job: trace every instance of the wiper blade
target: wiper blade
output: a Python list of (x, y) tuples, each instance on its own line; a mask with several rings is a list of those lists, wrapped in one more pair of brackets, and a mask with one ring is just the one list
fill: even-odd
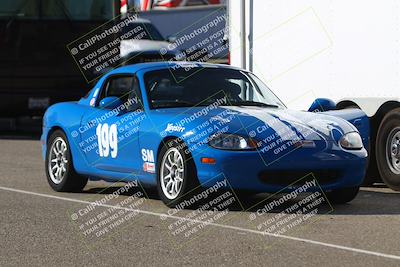
[(264, 102), (247, 101), (229, 101), (231, 102), (226, 104), (228, 105), (230, 104), (232, 105), (247, 106), (251, 106), (268, 107), (279, 108), (279, 106), (278, 105), (263, 103)]

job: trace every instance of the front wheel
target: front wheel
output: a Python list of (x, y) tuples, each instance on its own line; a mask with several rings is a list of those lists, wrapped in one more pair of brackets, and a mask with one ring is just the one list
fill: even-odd
[(385, 116), (380, 125), (377, 136), (376, 149), (376, 153), (377, 163), (380, 175), (385, 184), (393, 190), (400, 191), (400, 107), (391, 111)]
[(359, 191), (359, 187), (351, 187), (347, 188), (343, 188), (337, 189), (327, 193), (328, 200), (333, 204), (344, 204), (349, 202), (353, 200), (357, 195)]
[(82, 190), (87, 183), (88, 179), (85, 177), (78, 175), (75, 171), (72, 162), (72, 158), (68, 141), (65, 135), (62, 131), (58, 130), (51, 134), (48, 140), (47, 147), (45, 164), (47, 179), (49, 184), (53, 190), (61, 192), (78, 192)]
[(181, 143), (174, 140), (167, 142), (161, 150), (158, 157), (157, 166), (158, 175), (157, 184), (158, 193), (162, 201), (169, 207), (175, 207), (185, 199), (189, 197), (199, 185), (193, 161), (189, 155), (185, 151), (185, 146)]

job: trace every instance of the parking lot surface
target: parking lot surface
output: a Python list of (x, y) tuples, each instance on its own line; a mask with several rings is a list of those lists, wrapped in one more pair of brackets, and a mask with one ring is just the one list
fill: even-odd
[[(243, 208), (214, 212), (214, 218), (222, 218), (211, 222), (207, 221), (203, 224), (190, 216), (193, 210), (182, 210), (174, 214), (157, 198), (152, 190), (145, 189), (147, 197), (135, 200), (135, 208), (122, 208), (120, 203), (131, 201), (136, 192), (129, 190), (114, 199), (110, 196), (125, 184), (111, 184), (103, 182), (89, 182), (83, 193), (58, 193), (53, 191), (47, 183), (44, 171), (44, 163), (41, 158), (39, 141), (22, 138), (2, 138), (0, 142), (0, 266), (41, 265), (141, 265), (146, 266), (209, 265), (319, 265), (332, 266), (343, 265), (366, 266), (400, 266), (400, 194), (378, 184), (372, 187), (363, 187), (356, 199), (349, 204), (327, 207), (316, 214), (313, 219), (283, 233), (266, 234), (254, 227), (250, 218), (258, 210)], [(97, 229), (97, 236), (86, 228), (92, 220), (98, 219), (108, 212), (124, 214), (124, 220), (101, 232)], [(178, 223), (192, 225), (203, 225), (197, 231), (188, 236), (173, 231)], [(258, 195), (249, 200), (250, 204), (262, 202), (268, 196)], [(264, 214), (264, 218), (276, 218), (279, 210)], [(87, 215), (75, 218), (84, 211)], [(98, 206), (91, 209), (96, 201)], [(205, 210), (200, 213), (210, 212)]]

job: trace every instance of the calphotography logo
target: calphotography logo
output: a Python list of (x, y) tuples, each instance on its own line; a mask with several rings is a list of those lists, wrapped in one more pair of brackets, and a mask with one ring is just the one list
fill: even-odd
[(85, 205), (77, 207), (69, 213), (71, 219), (76, 227), (77, 232), (81, 234), (85, 243), (89, 246), (95, 247), (98, 243), (103, 241), (116, 235), (124, 226), (128, 226), (130, 222), (138, 221), (139, 217), (139, 213), (136, 211), (145, 204), (146, 199), (146, 195), (138, 180), (132, 180), (115, 190), (112, 186), (107, 190), (114, 190), (109, 194), (104, 194), (104, 192), (99, 195), (98, 199)]

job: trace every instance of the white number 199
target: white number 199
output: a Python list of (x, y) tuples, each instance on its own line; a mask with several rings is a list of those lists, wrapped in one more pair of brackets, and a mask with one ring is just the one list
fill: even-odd
[(108, 157), (110, 153), (113, 159), (117, 156), (118, 150), (118, 145), (117, 128), (115, 124), (113, 124), (109, 127), (107, 123), (103, 124), (99, 124), (96, 129), (96, 133), (98, 140), (99, 153), (100, 157)]

